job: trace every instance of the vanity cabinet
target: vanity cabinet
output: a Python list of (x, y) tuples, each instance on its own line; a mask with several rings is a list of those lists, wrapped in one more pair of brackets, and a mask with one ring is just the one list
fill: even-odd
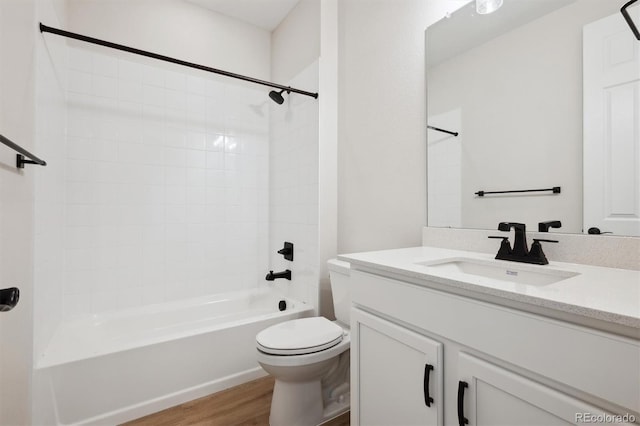
[(549, 426), (587, 423), (585, 415), (600, 415), (606, 412), (603, 409), (575, 398), (501, 367), (465, 353), (460, 353), (459, 358), (458, 369), (457, 420), (470, 425), (499, 425), (522, 426), (542, 425)]
[[(524, 426), (592, 423), (599, 416), (616, 416), (602, 423), (623, 424), (640, 420), (640, 343), (637, 339), (625, 337), (444, 291), (428, 285), (352, 269), (350, 278), (352, 291), (352, 425), (376, 425), (497, 425)], [(431, 408), (425, 405), (423, 383), (425, 364), (433, 365), (430, 393), (434, 400)]]
[(434, 340), (357, 309), (353, 309), (351, 314), (352, 324), (352, 339), (359, 343), (352, 348), (351, 356), (357, 359), (358, 371), (357, 378), (358, 412), (353, 412), (354, 424), (387, 426), (392, 425), (411, 425), (416, 424), (437, 426), (443, 424), (442, 363), (442, 344)]

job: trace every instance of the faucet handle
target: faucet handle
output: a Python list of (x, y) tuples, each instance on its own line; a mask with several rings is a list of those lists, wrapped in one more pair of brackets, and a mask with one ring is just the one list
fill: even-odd
[(495, 239), (502, 239), (499, 250), (496, 256), (496, 259), (501, 259), (509, 255), (512, 251), (508, 236), (488, 236), (488, 238)]
[(529, 255), (531, 262), (536, 264), (545, 265), (549, 263), (542, 249), (542, 245), (539, 243), (541, 242), (558, 243), (558, 240), (540, 239), (533, 239), (533, 243)]

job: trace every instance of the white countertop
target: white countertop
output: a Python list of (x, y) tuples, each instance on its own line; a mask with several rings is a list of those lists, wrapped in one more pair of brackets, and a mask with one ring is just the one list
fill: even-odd
[[(550, 261), (548, 265), (533, 265), (521, 263), (494, 260), (495, 255), (465, 251), (430, 247), (409, 248), (339, 255), (338, 259), (350, 262), (353, 269), (363, 269), (369, 272), (389, 273), (415, 279), (425, 280), (425, 286), (430, 282), (473, 293), (478, 293), (493, 298), (498, 302), (502, 299), (509, 300), (593, 319), (640, 329), (640, 271), (628, 270)], [(449, 258), (461, 258), (499, 262), (518, 268), (540, 270), (547, 268), (579, 274), (548, 285), (534, 285), (520, 284), (456, 272), (439, 271), (435, 268), (416, 263)]]

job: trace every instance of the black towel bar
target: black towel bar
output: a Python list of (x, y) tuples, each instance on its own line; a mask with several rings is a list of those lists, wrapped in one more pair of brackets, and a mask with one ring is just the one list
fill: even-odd
[(445, 133), (450, 134), (456, 137), (457, 137), (459, 133), (447, 130), (432, 126), (428, 125), (427, 124), (427, 128), (433, 130)]
[[(0, 142), (18, 152), (17, 156), (16, 167), (19, 168), (24, 168), (24, 164), (35, 164), (43, 166), (46, 166), (46, 161), (39, 159), (39, 158), (2, 135), (0, 135)], [(25, 157), (29, 158), (31, 160), (25, 160)]]
[(517, 193), (540, 192), (545, 192), (550, 191), (554, 194), (558, 194), (561, 193), (561, 187), (557, 186), (552, 188), (542, 189), (519, 190), (499, 191), (479, 191), (474, 193), (479, 197), (482, 197), (489, 194), (496, 194)]

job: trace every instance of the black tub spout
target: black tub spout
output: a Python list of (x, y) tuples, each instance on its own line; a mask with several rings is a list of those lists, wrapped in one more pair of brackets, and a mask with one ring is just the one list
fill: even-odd
[(276, 272), (275, 274), (272, 270), (266, 275), (265, 279), (268, 281), (274, 281), (275, 279), (284, 278), (288, 280), (291, 280), (291, 272), (288, 268), (287, 270), (280, 272)]

